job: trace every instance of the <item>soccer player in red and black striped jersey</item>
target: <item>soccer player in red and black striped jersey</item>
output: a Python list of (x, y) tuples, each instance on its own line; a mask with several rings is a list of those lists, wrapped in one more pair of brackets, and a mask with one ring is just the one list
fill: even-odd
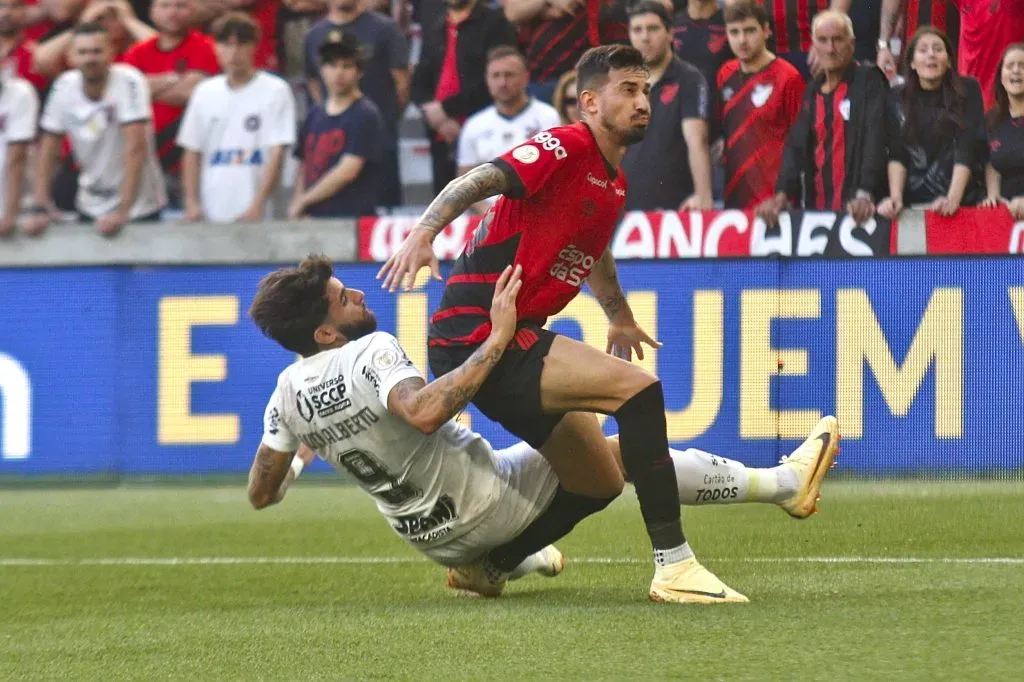
[(920, 26), (931, 25), (940, 29), (948, 36), (955, 49), (959, 45), (960, 19), (956, 0), (882, 0), (877, 64), (891, 81), (897, 74), (896, 59), (891, 51), (891, 39), (897, 36), (896, 32), (902, 16), (902, 31), (900, 35), (904, 48)]
[(726, 11), (726, 30), (731, 49), (738, 57), (724, 64), (718, 75), (719, 112), (723, 128), (726, 181), (723, 201), (727, 208), (754, 209), (760, 202), (773, 196), (775, 184), (781, 165), (787, 134), (799, 115), (805, 87), (804, 80), (792, 65), (774, 55), (766, 46), (770, 31), (766, 9), (750, 0), (731, 4)]
[(823, 72), (807, 88), (799, 116), (788, 137), (774, 197), (763, 202), (757, 207), (757, 214), (770, 224), (775, 224), (781, 211), (791, 205), (813, 210), (848, 212), (859, 225), (874, 215), (876, 201), (885, 190), (887, 164), (886, 141), (886, 99), (889, 87), (883, 73), (874, 66), (859, 66), (853, 61), (854, 39), (852, 23), (847, 15), (833, 10), (818, 14), (813, 23), (814, 51)]
[[(490, 334), (489, 305), (500, 272), (513, 263), (524, 267), (517, 302), (518, 324), (514, 340), (472, 400), (481, 412), (542, 452), (562, 482), (550, 506), (513, 541), (488, 552), (485, 570), (507, 573), (526, 558), (569, 532), (581, 519), (604, 508), (621, 491), (622, 479), (594, 413), (611, 414), (619, 424), (622, 460), (627, 477), (633, 482), (655, 554), (656, 570), (649, 594), (656, 601), (709, 603), (746, 600), (698, 564), (682, 532), (676, 474), (669, 457), (662, 386), (656, 377), (629, 362), (634, 349), (641, 358), (642, 345), (659, 346), (637, 324), (619, 284), (609, 245), (625, 202), (626, 182), (619, 166), (628, 145), (643, 139), (650, 117), (648, 74), (641, 52), (631, 47), (614, 45), (588, 49), (577, 65), (581, 123), (550, 129), (451, 182), (430, 205), (411, 234), (381, 270), (385, 288), (410, 287), (417, 272), (428, 264), (439, 280), (438, 262), (431, 245), (438, 232), (478, 201), (501, 194), (454, 266), (429, 332), (429, 361), (435, 376), (444, 375), (464, 364)], [(543, 328), (547, 318), (564, 309), (578, 294), (586, 281), (610, 320), (607, 354)]]
[(811, 26), (814, 18), (822, 10), (831, 9), (847, 12), (853, 0), (758, 0), (767, 10), (772, 23), (777, 55), (789, 61), (806, 79), (818, 73), (812, 48)]

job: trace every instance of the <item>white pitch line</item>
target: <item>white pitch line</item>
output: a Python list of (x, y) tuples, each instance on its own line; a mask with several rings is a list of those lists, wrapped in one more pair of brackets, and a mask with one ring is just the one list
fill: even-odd
[[(221, 565), (314, 565), (318, 564), (371, 565), (427, 563), (428, 559), (416, 557), (312, 556), (308, 557), (119, 557), (68, 559), (22, 558), (0, 558), (0, 567), (102, 566), (198, 566)], [(913, 564), (1004, 565), (1024, 565), (1024, 557), (915, 557), (820, 556), (816, 557), (783, 557), (709, 558), (707, 563), (804, 564), (877, 564), (890, 565)], [(649, 559), (604, 557), (569, 557), (568, 562), (576, 564), (625, 565), (649, 563)]]

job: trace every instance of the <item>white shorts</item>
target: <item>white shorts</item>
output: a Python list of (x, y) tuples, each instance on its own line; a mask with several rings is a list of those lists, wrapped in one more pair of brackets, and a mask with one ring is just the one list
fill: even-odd
[(501, 490), (494, 505), (471, 530), (447, 542), (421, 550), (431, 559), (445, 566), (453, 567), (472, 563), (490, 550), (506, 543), (521, 534), (550, 504), (559, 484), (557, 477), (544, 457), (526, 443), (519, 443), (511, 447), (497, 452), (498, 474), (502, 481)]

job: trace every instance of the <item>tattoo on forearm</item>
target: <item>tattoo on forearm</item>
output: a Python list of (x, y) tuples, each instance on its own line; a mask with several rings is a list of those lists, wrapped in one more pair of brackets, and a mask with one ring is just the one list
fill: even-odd
[(616, 316), (624, 310), (628, 310), (628, 302), (625, 297), (620, 284), (613, 258), (607, 250), (598, 261), (593, 271), (592, 277), (596, 276), (599, 280), (600, 292), (594, 292), (598, 301), (609, 320), (614, 320)]
[(621, 290), (620, 290), (611, 295), (598, 297), (598, 301), (609, 320), (613, 320), (618, 314), (628, 307), (628, 302)]
[(496, 195), (509, 188), (506, 173), (492, 163), (485, 163), (449, 183), (431, 203), (420, 220), (420, 225), (438, 232), (477, 202)]

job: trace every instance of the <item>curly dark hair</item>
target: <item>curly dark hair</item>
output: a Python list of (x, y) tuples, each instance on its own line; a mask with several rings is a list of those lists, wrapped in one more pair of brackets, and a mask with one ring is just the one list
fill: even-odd
[(314, 338), (314, 333), (327, 317), (329, 305), (326, 295), (326, 287), (334, 272), (332, 262), (321, 253), (306, 257), (296, 268), (283, 268), (266, 275), (260, 282), (258, 290), (249, 310), (249, 315), (265, 336), (272, 339), (288, 350), (307, 357), (315, 354), (320, 350)]

